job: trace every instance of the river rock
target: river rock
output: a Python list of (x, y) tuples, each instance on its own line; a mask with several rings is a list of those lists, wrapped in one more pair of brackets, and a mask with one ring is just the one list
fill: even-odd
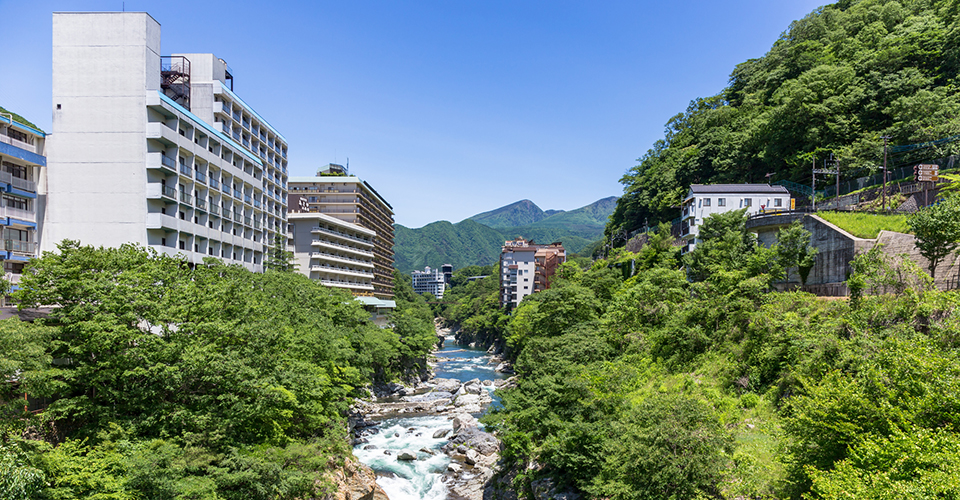
[(351, 458), (340, 468), (326, 475), (335, 485), (334, 492), (327, 499), (332, 500), (353, 500), (357, 499), (372, 500), (389, 500), (385, 492), (376, 484), (376, 476), (372, 469)]
[(438, 439), (446, 437), (446, 435), (450, 433), (452, 431), (449, 429), (440, 429), (435, 432), (432, 437), (436, 439)]
[(436, 454), (436, 452), (435, 451), (424, 447), (425, 448), (421, 448), (419, 451), (427, 454), (432, 456)]
[(377, 449), (377, 446), (375, 445), (369, 444), (365, 446), (362, 448), (365, 450), (372, 450)]
[(473, 449), (468, 449), (465, 454), (465, 462), (470, 465), (476, 465), (480, 460), (480, 456), (479, 452)]
[(511, 374), (515, 373), (512, 365), (507, 362), (503, 362), (498, 365), (495, 369), (496, 372), (501, 373), (506, 373)]
[(443, 399), (447, 399), (448, 400), (453, 398), (453, 393), (444, 391), (435, 391), (429, 393), (411, 396), (405, 396), (402, 400), (410, 402), (424, 402), (435, 401)]
[(434, 392), (445, 392), (452, 394), (458, 390), (462, 385), (460, 381), (455, 379), (434, 379)]
[(489, 380), (485, 380), (481, 383), (486, 387), (488, 387), (493, 385), (493, 381), (488, 379)]
[(458, 431), (457, 435), (452, 437), (443, 447), (444, 451), (450, 452), (459, 448), (459, 446), (464, 446), (468, 449), (476, 450), (481, 454), (485, 456), (494, 456), (499, 450), (499, 442), (493, 435), (483, 431), (475, 427), (465, 427)]
[(531, 482), (531, 488), (534, 500), (579, 500), (580, 496), (575, 493), (567, 491), (557, 492), (553, 478), (545, 478)]
[(454, 433), (459, 433), (462, 429), (469, 428), (473, 427), (473, 428), (477, 427), (478, 423), (476, 419), (472, 415), (464, 413), (465, 414), (459, 414), (454, 417), (452, 421)]
[(475, 467), (471, 473), (465, 471), (461, 476), (461, 480), (449, 484), (449, 490), (457, 498), (462, 498), (468, 500), (482, 500), (484, 497), (484, 490), (485, 486), (492, 477), (494, 473), (490, 468), (481, 466), (482, 467)]
[(459, 396), (454, 400), (453, 404), (457, 407), (459, 411), (466, 413), (479, 413), (482, 409), (482, 403), (481, 396), (476, 394), (464, 394)]
[(464, 392), (468, 394), (480, 394), (482, 390), (482, 385), (479, 379), (474, 379), (463, 384), (463, 388)]
[(458, 473), (462, 470), (462, 466), (456, 462), (452, 462), (447, 466), (447, 470), (451, 472)]
[(401, 452), (397, 455), (397, 460), (408, 461), (416, 460), (417, 458), (416, 454), (415, 454), (405, 451)]

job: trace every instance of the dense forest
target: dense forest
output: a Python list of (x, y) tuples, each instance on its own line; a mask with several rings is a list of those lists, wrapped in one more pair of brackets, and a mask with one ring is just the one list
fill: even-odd
[[(0, 499), (265, 499), (317, 497), (331, 487), (326, 475), (350, 455), (346, 421), (347, 408), (362, 387), (426, 369), (426, 355), (437, 340), (429, 306), (400, 279), (392, 330), (372, 325), (369, 315), (349, 293), (322, 286), (297, 273), (270, 271), (259, 275), (237, 266), (224, 266), (215, 259), (192, 270), (184, 261), (133, 246), (110, 249), (86, 247), (66, 240), (56, 254), (47, 253), (30, 264), (14, 297), (24, 307), (55, 306), (47, 317), (30, 323), (12, 319), (0, 321), (0, 376), (7, 383), (0, 387)], [(41, 413), (26, 412), (24, 394), (50, 405)]]
[(765, 56), (739, 64), (730, 75), (729, 85), (717, 95), (693, 100), (687, 109), (667, 122), (664, 139), (658, 140), (623, 178), (624, 192), (606, 230), (607, 239), (622, 246), (625, 234), (649, 223), (670, 221), (679, 216), (677, 208), (689, 185), (697, 183), (726, 183), (791, 181), (810, 185), (812, 161), (822, 162), (832, 153), (839, 163), (843, 180), (874, 174), (883, 164), (883, 136), (888, 136), (892, 147), (888, 162), (891, 168), (955, 154), (960, 148), (956, 135), (960, 133), (960, 90), (957, 86), (960, 67), (960, 3), (955, 0), (843, 0), (821, 8), (790, 25)]
[(810, 234), (797, 225), (784, 228), (772, 249), (760, 246), (746, 229), (743, 210), (707, 218), (700, 230), (705, 241), (681, 259), (666, 230), (661, 230), (636, 254), (620, 250), (604, 260), (563, 264), (548, 290), (527, 296), (511, 316), (498, 311), (496, 276), (453, 288), (443, 315), (460, 326), (467, 340), (501, 345), (519, 375), (517, 388), (501, 391), (503, 407), (482, 420), (502, 438), (505, 469), (499, 483), (530, 499), (533, 485), (550, 481), (559, 489), (605, 499), (760, 498), (834, 499), (957, 498), (960, 494), (960, 342), (960, 293), (934, 291), (928, 274), (910, 261), (888, 258), (876, 250), (855, 258), (850, 300), (829, 300), (801, 292), (772, 292), (772, 282), (810, 263)]

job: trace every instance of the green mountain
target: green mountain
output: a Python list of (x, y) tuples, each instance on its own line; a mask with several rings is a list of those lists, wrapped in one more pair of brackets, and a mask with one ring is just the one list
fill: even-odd
[(496, 209), (491, 211), (485, 212), (469, 217), (470, 219), (492, 228), (506, 228), (529, 225), (538, 222), (548, 216), (533, 202), (525, 199)]
[[(470, 265), (487, 265), (497, 262), (504, 241), (521, 237), (540, 243), (562, 242), (569, 253), (577, 253), (602, 237), (605, 223), (616, 204), (616, 197), (609, 197), (572, 211), (552, 210), (544, 212), (533, 202), (525, 200), (473, 216), (455, 224), (445, 221), (434, 222), (416, 230), (395, 224), (394, 267), (405, 273), (426, 266), (437, 267), (448, 262), (458, 268)], [(521, 225), (491, 227), (490, 224), (503, 224), (531, 221)]]
[(763, 57), (742, 62), (732, 69), (728, 86), (715, 95), (696, 99), (666, 124), (666, 135), (655, 143), (623, 177), (624, 193), (611, 220), (608, 234), (661, 222), (680, 217), (677, 207), (690, 184), (763, 182), (767, 179), (810, 185), (812, 164), (820, 165), (832, 154), (839, 163), (842, 183), (875, 173), (884, 164), (884, 136), (889, 136), (888, 168), (908, 166), (960, 153), (960, 17), (956, 0), (933, 0), (917, 2), (843, 0), (817, 9), (789, 26)]
[(497, 261), (505, 237), (497, 230), (468, 219), (456, 224), (445, 221), (434, 222), (418, 229), (412, 229), (396, 224), (394, 246), (395, 268), (405, 273), (428, 265), (436, 268), (445, 263), (451, 264), (457, 269), (470, 265), (486, 265)]

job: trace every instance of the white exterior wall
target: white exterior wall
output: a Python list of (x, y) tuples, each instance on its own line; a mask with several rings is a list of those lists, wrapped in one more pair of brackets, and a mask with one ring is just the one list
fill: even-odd
[(439, 299), (443, 299), (443, 294), (445, 290), (445, 277), (441, 270), (432, 270), (428, 265), (424, 271), (412, 271), (412, 285), (415, 292), (419, 294), (429, 293)]
[[(785, 192), (781, 194), (767, 193), (750, 193), (708, 192), (689, 194), (682, 204), (681, 224), (689, 224), (689, 230), (681, 236), (687, 241), (689, 246), (686, 252), (692, 251), (699, 240), (699, 227), (707, 217), (713, 214), (718, 214), (746, 208), (746, 215), (751, 216), (757, 214), (762, 210), (769, 211), (790, 210), (790, 194)], [(781, 206), (775, 206), (778, 199)], [(719, 204), (723, 199), (723, 207)]]
[(511, 308), (515, 308), (522, 301), (524, 297), (533, 293), (536, 268), (535, 258), (536, 248), (516, 248), (501, 254), (501, 300), (503, 304), (511, 304)]
[(248, 137), (247, 145), (224, 134), (224, 125), (215, 121), (215, 96), (222, 83), (211, 77), (227, 66), (212, 54), (190, 54), (191, 106), (188, 111), (161, 94), (160, 25), (146, 13), (55, 13), (53, 20), (53, 131), (49, 145), (47, 177), (43, 187), (47, 205), (43, 220), (42, 250), (52, 250), (66, 237), (87, 244), (115, 247), (125, 243), (138, 243), (171, 255), (183, 255), (190, 263), (200, 263), (208, 255), (261, 272), (265, 250), (286, 224), (286, 142), (276, 133), (271, 138), (271, 149), (255, 150)]
[(41, 250), (53, 250), (61, 240), (68, 238), (95, 245), (118, 246), (126, 242), (146, 244), (146, 161), (145, 137), (147, 121), (146, 90), (159, 90), (160, 50), (160, 25), (146, 13), (53, 13), (53, 135), (49, 138), (45, 217)]
[(373, 240), (376, 236), (375, 231), (316, 212), (289, 213), (290, 241), (289, 249), (293, 251), (299, 272), (327, 286), (344, 288), (355, 294), (371, 294), (374, 289), (372, 284), (374, 267)]

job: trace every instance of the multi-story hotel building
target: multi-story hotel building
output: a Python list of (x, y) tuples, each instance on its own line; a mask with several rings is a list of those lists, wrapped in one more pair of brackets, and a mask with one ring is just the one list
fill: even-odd
[(53, 14), (53, 133), (49, 141), (46, 183), (40, 186), (47, 196), (41, 249), (52, 249), (65, 237), (87, 244), (114, 246), (136, 242), (167, 254), (184, 256), (191, 264), (210, 256), (257, 271), (262, 270), (264, 256), (277, 234), (286, 235), (287, 143), (281, 134), (232, 91), (233, 71), (213, 54), (183, 54), (160, 56), (160, 24), (146, 13), (57, 13)]
[(37, 192), (37, 182), (46, 163), (44, 152), (46, 134), (33, 127), (17, 121), (12, 114), (0, 113), (0, 187), (2, 202), (0, 209), (0, 227), (2, 231), (3, 246), (0, 250), (0, 258), (3, 262), (4, 277), (15, 290), (18, 285), (24, 262), (37, 255), (38, 227), (38, 214), (42, 208), (39, 203)]
[(293, 251), (298, 270), (312, 279), (328, 286), (346, 289), (358, 296), (369, 295), (374, 292), (374, 251), (376, 234), (373, 230), (319, 212), (301, 211), (293, 207), (288, 215), (289, 225), (289, 248)]
[(429, 293), (438, 299), (442, 299), (445, 290), (446, 280), (443, 270), (432, 269), (427, 265), (424, 271), (416, 270), (412, 272), (412, 286), (415, 293), (420, 294)]
[(514, 309), (528, 295), (549, 288), (549, 281), (559, 265), (565, 261), (565, 251), (561, 243), (553, 243), (549, 245), (536, 245), (532, 240), (518, 239), (504, 242), (500, 258), (500, 306), (510, 310)]
[[(357, 295), (369, 294), (379, 299), (388, 300), (393, 299), (393, 245), (394, 235), (392, 207), (366, 182), (354, 176), (345, 175), (341, 166), (331, 165), (314, 177), (290, 177), (289, 182), (290, 190), (288, 204), (293, 212), (318, 214), (374, 232), (368, 243), (365, 231), (362, 242), (351, 240), (338, 242), (372, 253), (373, 274), (371, 282), (373, 290), (354, 290)], [(303, 261), (307, 248), (304, 243), (306, 237), (298, 222), (292, 230), (294, 254), (298, 262), (309, 262), (308, 266), (300, 265), (301, 273), (318, 265), (339, 264), (318, 250), (321, 243), (313, 244), (314, 236), (310, 237), (309, 261)], [(354, 252), (353, 257), (361, 257)], [(353, 233), (346, 233), (352, 236), (358, 236)]]

